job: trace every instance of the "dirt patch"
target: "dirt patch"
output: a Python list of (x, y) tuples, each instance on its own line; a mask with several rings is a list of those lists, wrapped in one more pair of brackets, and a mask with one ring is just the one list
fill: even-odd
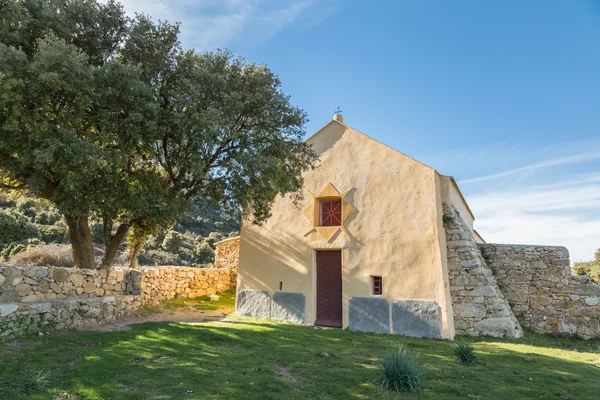
[(299, 383), (298, 382), (298, 378), (294, 377), (291, 371), (292, 370), (292, 366), (285, 366), (277, 365), (275, 368), (275, 372), (278, 378), (279, 379), (283, 381), (295, 384)]
[(226, 318), (229, 314), (229, 310), (222, 309), (210, 310), (199, 310), (192, 306), (187, 306), (166, 310), (164, 307), (158, 306), (157, 309), (151, 312), (139, 312), (118, 320), (96, 325), (87, 326), (82, 330), (91, 331), (97, 331), (104, 332), (130, 330), (132, 325), (149, 322), (177, 322), (192, 323), (203, 322), (209, 320), (221, 320)]

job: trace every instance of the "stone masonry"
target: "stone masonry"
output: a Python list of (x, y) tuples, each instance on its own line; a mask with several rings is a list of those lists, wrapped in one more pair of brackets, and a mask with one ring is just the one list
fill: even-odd
[(600, 285), (591, 284), (586, 276), (575, 276), (571, 275), (568, 249), (563, 247), (492, 244), (478, 244), (485, 259), (493, 271), (500, 286), (522, 326), (527, 327), (539, 333), (574, 335), (584, 338), (600, 337)]
[(455, 333), (475, 336), (480, 335), (517, 338), (523, 336), (523, 331), (498, 285), (492, 271), (487, 265), (475, 240), (471, 231), (455, 209), (451, 206), (444, 204), (444, 224), (446, 231), (448, 270), (454, 315)]
[(178, 267), (140, 267), (136, 269), (116, 269), (112, 271), (42, 267), (20, 267), (0, 265), (0, 341), (13, 338), (23, 334), (76, 328), (124, 317), (146, 304), (153, 304), (176, 297), (193, 297), (210, 294), (233, 288), (236, 282), (236, 273), (230, 269)]
[(214, 264), (215, 268), (224, 268), (233, 269), (237, 274), (237, 270), (239, 263), (239, 257), (240, 237), (239, 236), (227, 239), (222, 241), (215, 243), (215, 260)]

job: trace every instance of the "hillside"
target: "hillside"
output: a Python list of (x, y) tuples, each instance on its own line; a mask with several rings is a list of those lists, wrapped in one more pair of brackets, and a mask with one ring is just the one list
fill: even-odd
[[(67, 225), (58, 211), (46, 202), (35, 199), (12, 198), (0, 193), (0, 261), (19, 264), (46, 263), (57, 263), (67, 266), (71, 263)], [(175, 225), (169, 230), (151, 238), (140, 254), (139, 265), (183, 265), (202, 266), (213, 262), (214, 243), (225, 238), (237, 235), (239, 231), (239, 215), (230, 215), (200, 199), (196, 201)], [(98, 221), (93, 221), (91, 225), (94, 243), (97, 247), (97, 258), (102, 255), (102, 224)], [(120, 250), (117, 264), (128, 264), (126, 242)]]

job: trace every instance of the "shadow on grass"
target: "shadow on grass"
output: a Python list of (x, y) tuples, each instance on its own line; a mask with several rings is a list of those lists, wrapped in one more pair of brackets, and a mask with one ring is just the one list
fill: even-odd
[[(529, 333), (525, 339), (515, 341), (475, 338), (458, 338), (473, 343), (483, 362), (473, 367), (462, 367), (452, 357), (453, 342), (361, 333), (273, 323), (250, 319), (236, 321), (211, 322), (202, 324), (148, 323), (135, 326), (132, 331), (71, 333), (23, 341), (9, 350), (0, 347), (0, 398), (21, 398), (44, 399), (70, 395), (88, 399), (116, 398), (121, 399), (276, 399), (356, 399), (388, 397), (374, 382), (378, 376), (376, 361), (389, 349), (405, 344), (412, 354), (417, 354), (425, 370), (423, 391), (417, 398), (434, 399), (474, 398), (489, 399), (556, 399), (564, 395), (572, 399), (596, 399), (599, 378), (598, 355), (594, 352), (558, 350), (547, 345), (561, 343), (562, 338), (548, 338)], [(41, 373), (50, 373), (40, 385), (31, 384), (31, 379)], [(593, 349), (593, 343), (583, 343)]]

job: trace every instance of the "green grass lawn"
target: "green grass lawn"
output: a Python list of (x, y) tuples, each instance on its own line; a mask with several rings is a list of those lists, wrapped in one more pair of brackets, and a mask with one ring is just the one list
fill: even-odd
[(202, 296), (194, 298), (176, 298), (162, 302), (159, 306), (149, 307), (144, 306), (140, 311), (142, 313), (153, 313), (174, 311), (178, 309), (187, 308), (192, 308), (198, 311), (209, 311), (218, 310), (228, 314), (233, 313), (235, 304), (235, 289), (233, 289), (218, 293), (219, 299), (212, 301), (208, 299), (208, 296)]
[(66, 333), (20, 340), (0, 345), (0, 399), (342, 399), (399, 398), (380, 389), (374, 381), (379, 374), (375, 362), (389, 350), (405, 344), (412, 354), (418, 355), (424, 369), (422, 393), (407, 399), (600, 399), (600, 342), (550, 337), (528, 333), (522, 340), (499, 340), (487, 338), (457, 338), (473, 343), (482, 362), (470, 367), (461, 366), (453, 358), (453, 343), (448, 341), (419, 339), (390, 335), (377, 335), (290, 325), (255, 319), (235, 318), (228, 322), (215, 321), (198, 324), (168, 323), (148, 323), (134, 326), (131, 331)]

